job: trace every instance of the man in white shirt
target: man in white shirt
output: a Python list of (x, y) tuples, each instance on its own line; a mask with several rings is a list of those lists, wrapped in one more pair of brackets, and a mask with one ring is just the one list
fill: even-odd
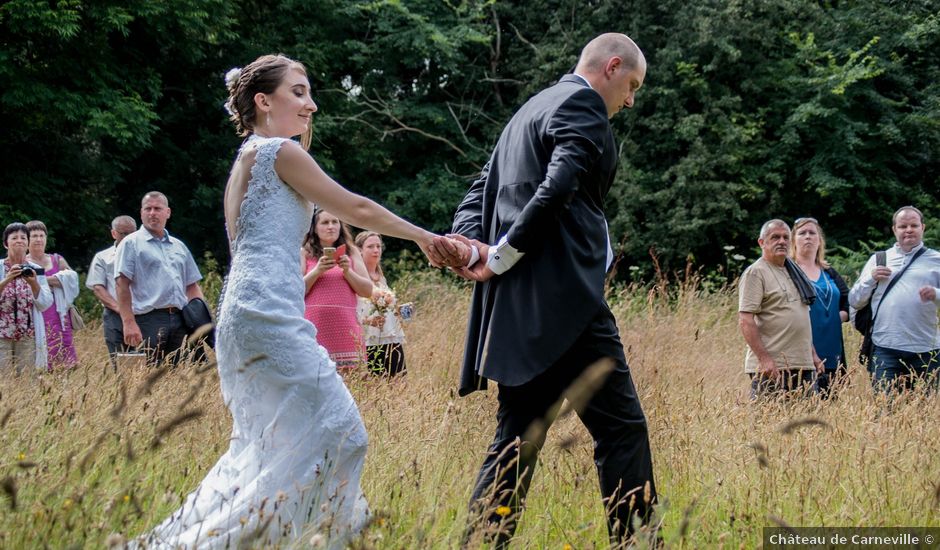
[[(940, 371), (940, 331), (938, 327), (938, 306), (940, 302), (940, 253), (925, 247), (923, 242), (924, 228), (923, 213), (913, 206), (905, 206), (895, 211), (892, 227), (897, 243), (886, 251), (886, 266), (877, 266), (874, 254), (869, 260), (849, 294), (850, 305), (857, 310), (871, 303), (874, 320), (872, 339), (874, 345), (870, 366), (873, 386), (884, 390), (910, 388), (917, 378), (928, 378), (935, 388)], [(885, 298), (886, 288), (906, 268)]]
[(183, 242), (167, 233), (166, 223), (171, 214), (166, 195), (152, 190), (143, 197), (141, 211), (142, 227), (122, 240), (117, 249), (114, 269), (116, 281), (118, 304), (121, 317), (125, 345), (132, 347), (143, 345), (151, 362), (160, 362), (169, 353), (174, 363), (178, 360), (177, 350), (181, 347), (187, 334), (181, 311), (192, 298), (204, 298), (198, 282), (202, 277), (189, 250)]
[(118, 305), (114, 266), (115, 258), (118, 245), (124, 238), (137, 230), (136, 223), (132, 217), (122, 214), (111, 221), (110, 233), (114, 241), (112, 246), (96, 253), (92, 260), (86, 281), (86, 287), (92, 291), (103, 306), (103, 330), (106, 344), (114, 366), (114, 354), (125, 349), (122, 323)]

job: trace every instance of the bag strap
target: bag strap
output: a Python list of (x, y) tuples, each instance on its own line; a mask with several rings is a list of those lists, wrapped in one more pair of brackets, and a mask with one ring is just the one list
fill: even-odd
[[(898, 275), (891, 280), (885, 290), (872, 318), (872, 322), (871, 326), (873, 331), (875, 325), (875, 321), (879, 310), (884, 302), (884, 299), (897, 282), (911, 265), (928, 249), (924, 246), (914, 254), (911, 260), (898, 274)], [(879, 254), (885, 254), (882, 250)], [(878, 260), (876, 255), (876, 264)]]

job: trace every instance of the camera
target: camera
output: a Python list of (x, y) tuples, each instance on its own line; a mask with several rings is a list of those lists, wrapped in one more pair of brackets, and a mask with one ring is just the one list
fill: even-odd
[(21, 269), (20, 277), (33, 277), (37, 275), (44, 275), (44, 269), (42, 268), (35, 267), (29, 264), (22, 264), (19, 266)]

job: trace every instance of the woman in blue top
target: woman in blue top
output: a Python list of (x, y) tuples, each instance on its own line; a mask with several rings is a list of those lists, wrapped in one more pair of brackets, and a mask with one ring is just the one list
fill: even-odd
[(825, 261), (825, 235), (815, 218), (800, 218), (795, 221), (792, 231), (790, 255), (813, 283), (817, 298), (810, 308), (813, 342), (817, 355), (825, 361), (825, 372), (817, 377), (816, 390), (824, 398), (829, 397), (830, 388), (846, 371), (842, 326), (849, 318), (848, 288), (841, 276)]

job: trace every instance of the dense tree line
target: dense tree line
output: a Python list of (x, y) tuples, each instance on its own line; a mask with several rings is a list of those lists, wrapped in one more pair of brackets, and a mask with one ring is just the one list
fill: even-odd
[(681, 268), (689, 257), (702, 266), (725, 262), (725, 244), (751, 251), (759, 223), (771, 216), (820, 218), (831, 242), (847, 247), (888, 236), (889, 214), (898, 205), (916, 203), (933, 219), (940, 215), (940, 19), (935, 1), (846, 1), (772, 0), (639, 2), (619, 0), (181, 0), (149, 1), (11, 0), (0, 6), (0, 179), (0, 222), (40, 218), (52, 227), (53, 247), (80, 265), (107, 242), (106, 224), (117, 213), (137, 214), (142, 193), (157, 188), (172, 198), (170, 229), (198, 250), (227, 257), (220, 205), (226, 175), (239, 141), (223, 111), (223, 73), (264, 53), (283, 52), (307, 64), (318, 105), (312, 154), (342, 183), (435, 230), (446, 231), (453, 211), (515, 107), (573, 67), (582, 44), (599, 32), (615, 30), (630, 34), (646, 52), (650, 69), (633, 111), (613, 119), (622, 163), (608, 207), (612, 235), (628, 264), (648, 265), (651, 246), (667, 269)]

